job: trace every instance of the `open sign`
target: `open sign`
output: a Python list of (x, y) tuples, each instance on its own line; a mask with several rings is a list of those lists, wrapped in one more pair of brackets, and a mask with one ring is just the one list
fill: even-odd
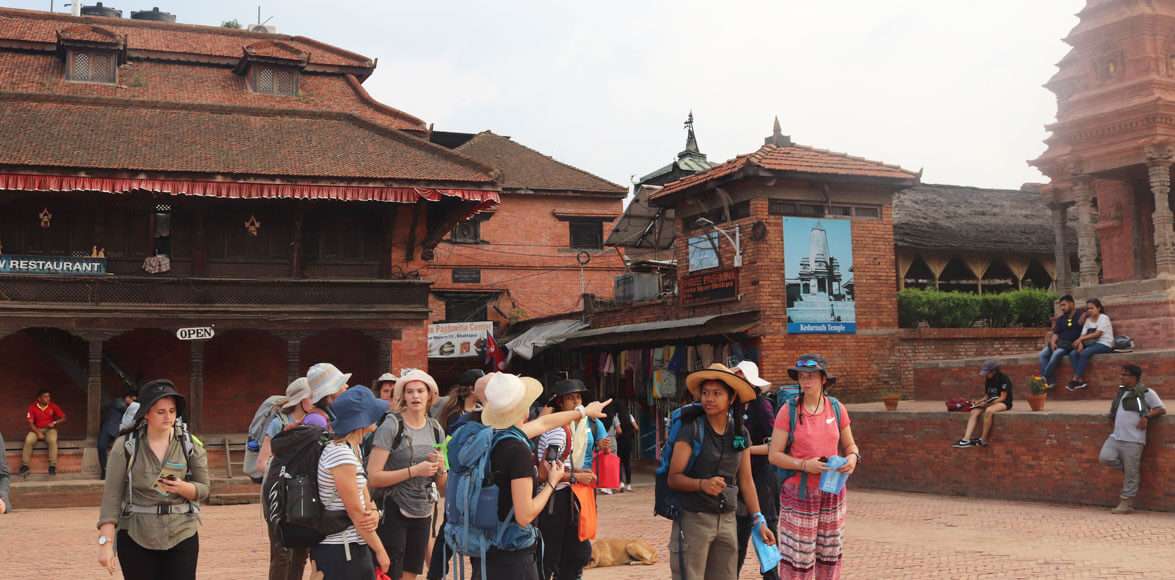
[(208, 340), (214, 338), (215, 332), (213, 327), (193, 327), (191, 328), (182, 328), (176, 331), (176, 337), (181, 341), (199, 340)]

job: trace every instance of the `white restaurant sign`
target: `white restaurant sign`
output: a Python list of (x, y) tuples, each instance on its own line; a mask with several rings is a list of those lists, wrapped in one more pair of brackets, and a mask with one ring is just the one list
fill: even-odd
[(478, 356), (478, 341), (484, 341), (493, 331), (493, 323), (488, 321), (479, 322), (430, 324), (428, 338), (428, 358), (452, 358)]

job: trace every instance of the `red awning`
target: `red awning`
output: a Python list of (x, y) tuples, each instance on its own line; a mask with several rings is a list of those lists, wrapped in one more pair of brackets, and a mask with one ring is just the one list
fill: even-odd
[(108, 193), (125, 193), (133, 191), (146, 191), (158, 193), (236, 199), (321, 199), (345, 201), (369, 201), (399, 203), (415, 203), (420, 200), (439, 201), (443, 195), (480, 203), (476, 211), (494, 207), (500, 203), (500, 194), (495, 191), (467, 189), (408, 187), (352, 186), (331, 185), (163, 179), (111, 178), (6, 173), (0, 172), (0, 190), (47, 191), (96, 191)]

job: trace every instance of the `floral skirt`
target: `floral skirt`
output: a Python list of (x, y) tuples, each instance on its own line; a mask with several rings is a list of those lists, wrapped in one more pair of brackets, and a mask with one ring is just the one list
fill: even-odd
[(782, 557), (778, 575), (782, 579), (807, 580), (834, 580), (840, 578), (843, 547), (843, 529), (846, 511), (845, 492), (837, 494), (825, 494), (815, 485), (809, 484), (806, 498), (799, 498), (798, 477), (782, 485), (780, 496), (780, 513), (777, 532), (778, 546)]

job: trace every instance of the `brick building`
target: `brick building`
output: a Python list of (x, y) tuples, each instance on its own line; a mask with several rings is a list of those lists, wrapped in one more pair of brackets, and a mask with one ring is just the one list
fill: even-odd
[[(493, 321), (499, 333), (515, 322), (580, 309), (584, 293), (610, 297), (615, 276), (625, 271), (623, 259), (614, 249), (605, 247), (604, 242), (611, 234), (614, 220), (620, 216), (628, 189), (541, 153), (509, 138), (486, 130), (475, 134), (433, 131), (431, 141), (497, 170), (502, 199), (501, 205), (456, 226), (437, 247), (425, 275), (433, 284), (430, 302), (432, 322)], [(481, 366), (478, 358), (431, 358), (430, 369), (444, 385), (469, 366)]]
[[(40, 387), (50, 387), (72, 418), (63, 428), (63, 439), (92, 438), (97, 433), (100, 404), (132, 383), (159, 377), (171, 378), (190, 399), (190, 420), (202, 434), (240, 433), (260, 400), (281, 390), (311, 362), (328, 360), (355, 374), (354, 383), (367, 383), (388, 368), (427, 365), (422, 346), (429, 318), (429, 284), (418, 275), (440, 242), (461, 220), (495, 206), (500, 198), (495, 169), (428, 140), (423, 121), (373, 100), (361, 85), (375, 68), (374, 60), (308, 38), (161, 22), (0, 9), (0, 176), (0, 392), (10, 404), (0, 423), (8, 441), (20, 443), (25, 429), (22, 407)], [(187, 342), (176, 340), (178, 328), (215, 326), (215, 339)]]

